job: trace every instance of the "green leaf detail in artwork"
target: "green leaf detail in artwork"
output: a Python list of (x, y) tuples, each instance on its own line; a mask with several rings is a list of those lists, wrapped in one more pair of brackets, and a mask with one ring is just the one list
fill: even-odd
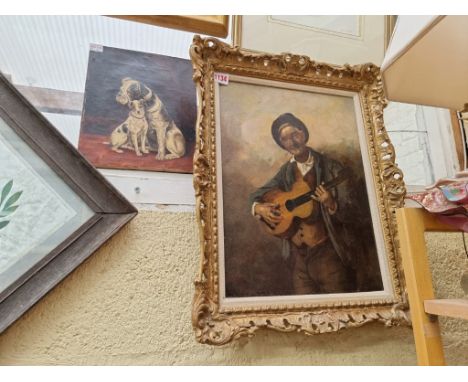
[(14, 212), (19, 207), (18, 205), (16, 206), (12, 206), (3, 210), (1, 213), (6, 213), (6, 215), (8, 215)]
[(18, 191), (9, 198), (6, 202), (4, 208), (3, 206), (3, 211), (5, 211), (11, 207), (20, 197), (23, 191)]
[(12, 188), (13, 184), (13, 180), (10, 180), (3, 188), (1, 195), (0, 202), (0, 207), (7, 196), (10, 192)]
[[(12, 189), (13, 185), (13, 180), (6, 183), (2, 190), (0, 198), (0, 218), (4, 218), (11, 214), (17, 210), (19, 206), (14, 204), (22, 195), (23, 191), (19, 191), (8, 197)], [(10, 221), (0, 221), (0, 230), (8, 225)], [(7, 201), (4, 203), (5, 199)]]

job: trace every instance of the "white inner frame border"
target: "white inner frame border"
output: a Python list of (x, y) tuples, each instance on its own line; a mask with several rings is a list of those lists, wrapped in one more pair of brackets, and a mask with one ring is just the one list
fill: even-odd
[(395, 294), (389, 271), (385, 247), (383, 239), (383, 230), (378, 211), (376, 191), (373, 185), (374, 181), (362, 116), (362, 112), (359, 94), (355, 92), (321, 88), (308, 85), (299, 85), (270, 80), (258, 79), (233, 75), (229, 75), (229, 82), (235, 82), (281, 88), (332, 95), (336, 95), (353, 98), (356, 114), (356, 121), (367, 189), (377, 251), (384, 289), (383, 291), (319, 295), (303, 295), (256, 297), (240, 297), (230, 298), (226, 297), (225, 284), (224, 239), (224, 225), (222, 185), (222, 165), (220, 113), (220, 86), (226, 86), (215, 82), (214, 90), (215, 102), (216, 146), (216, 156), (218, 223), (218, 237), (219, 243), (218, 247), (219, 297), (219, 302), (221, 310), (225, 307), (250, 307), (254, 306), (294, 304), (317, 304), (321, 302), (356, 301), (382, 299), (394, 300)]

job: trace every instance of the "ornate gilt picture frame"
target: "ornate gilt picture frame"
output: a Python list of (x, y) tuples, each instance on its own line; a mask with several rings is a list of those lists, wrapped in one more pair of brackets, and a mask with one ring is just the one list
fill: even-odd
[(196, 280), (192, 317), (197, 340), (204, 344), (222, 345), (242, 336), (252, 336), (259, 328), (269, 328), (285, 332), (297, 331), (312, 334), (332, 332), (378, 320), (386, 325), (408, 324), (405, 288), (399, 256), (394, 210), (402, 206), (405, 190), (402, 173), (395, 164), (395, 153), (383, 123), (384, 96), (379, 68), (372, 64), (338, 66), (314, 61), (307, 57), (287, 53), (278, 55), (245, 51), (214, 39), (195, 36), (190, 52), (194, 70), (198, 104), (194, 173), (201, 252), (201, 270)]

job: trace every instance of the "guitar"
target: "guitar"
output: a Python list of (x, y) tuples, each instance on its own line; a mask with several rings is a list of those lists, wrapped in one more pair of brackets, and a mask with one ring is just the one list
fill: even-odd
[[(311, 190), (308, 184), (301, 178), (294, 183), (291, 190), (287, 192), (279, 190), (273, 190), (266, 193), (263, 197), (263, 201), (267, 203), (272, 203), (278, 206), (278, 216), (283, 217), (279, 223), (272, 225), (263, 219), (262, 220), (268, 232), (273, 235), (283, 238), (287, 238), (293, 235), (295, 230), (294, 218), (306, 218), (310, 216), (319, 203), (315, 196), (315, 190)], [(321, 185), (327, 190), (332, 189), (350, 177), (350, 168), (342, 168), (335, 178)]]

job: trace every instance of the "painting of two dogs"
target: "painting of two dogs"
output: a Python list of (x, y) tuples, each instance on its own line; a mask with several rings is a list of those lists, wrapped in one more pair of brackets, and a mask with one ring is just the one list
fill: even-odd
[(79, 143), (79, 149), (96, 167), (105, 168), (147, 170), (151, 171), (192, 172), (192, 158), (194, 147), (194, 131), (196, 115), (195, 88), (192, 81), (192, 68), (189, 60), (153, 54), (105, 47), (100, 51), (90, 51)]

